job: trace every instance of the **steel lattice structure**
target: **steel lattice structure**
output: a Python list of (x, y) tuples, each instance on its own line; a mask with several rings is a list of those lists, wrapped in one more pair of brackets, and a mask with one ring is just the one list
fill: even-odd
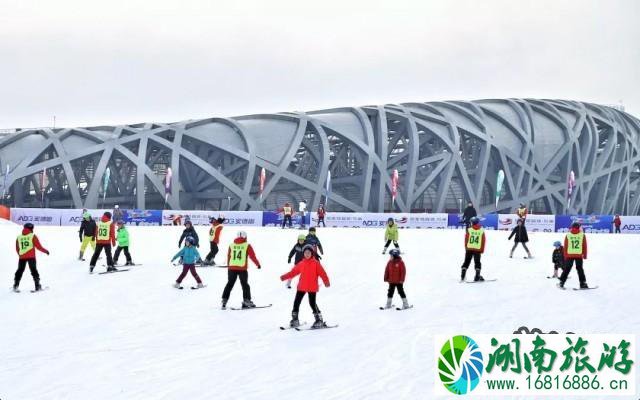
[[(13, 206), (40, 207), (42, 196), (47, 207), (101, 207), (116, 204), (126, 208), (223, 209), (248, 210), (273, 209), (284, 203), (305, 200), (314, 208), (328, 196), (330, 211), (403, 211), (454, 212), (469, 199), (482, 212), (495, 211), (496, 176), (499, 170), (505, 171), (505, 183), (498, 210), (507, 210), (524, 201), (536, 212), (561, 213), (612, 213), (637, 214), (640, 210), (640, 120), (610, 107), (574, 101), (522, 99), (410, 103), (223, 118), (218, 118), (162, 124), (155, 123), (85, 128), (23, 130), (0, 139), (0, 161), (4, 171), (9, 164), (5, 201)], [(398, 199), (391, 205), (391, 173), (397, 168), (400, 178)], [(577, 184), (567, 209), (567, 181), (570, 170), (575, 172)], [(164, 180), (168, 166), (173, 170), (172, 189), (165, 205)], [(259, 174), (264, 167), (267, 177), (262, 198), (259, 193)], [(102, 190), (102, 178), (108, 166), (112, 176), (105, 194)], [(325, 188), (329, 170), (331, 174), (330, 194)], [(45, 186), (41, 186), (43, 169), (46, 173)]]

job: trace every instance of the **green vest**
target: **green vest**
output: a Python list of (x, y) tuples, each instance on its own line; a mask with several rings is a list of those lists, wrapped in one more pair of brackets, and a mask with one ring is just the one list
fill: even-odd
[(217, 231), (221, 228), (222, 228), (222, 224), (220, 224), (213, 226), (210, 230), (209, 241), (212, 242), (214, 241), (215, 235)]
[(34, 234), (30, 233), (26, 235), (20, 235), (17, 237), (19, 248), (18, 254), (21, 256), (27, 253), (34, 248), (33, 240)]
[(567, 253), (569, 255), (581, 255), (583, 251), (584, 233), (580, 232), (577, 234), (569, 233), (566, 235), (568, 244)]
[(385, 232), (385, 239), (388, 240), (398, 241), (398, 236), (399, 238), (398, 231), (398, 227), (394, 222), (394, 226), (387, 225)]
[(110, 234), (111, 222), (101, 222), (99, 223), (98, 224), (98, 229), (97, 240), (105, 241), (109, 241), (110, 239)]
[(477, 230), (469, 227), (468, 232), (469, 236), (466, 244), (466, 248), (472, 250), (480, 250), (482, 247), (482, 238), (484, 231), (483, 227)]
[(234, 243), (230, 245), (231, 255), (229, 263), (229, 267), (246, 267), (247, 257), (248, 242), (242, 243)]

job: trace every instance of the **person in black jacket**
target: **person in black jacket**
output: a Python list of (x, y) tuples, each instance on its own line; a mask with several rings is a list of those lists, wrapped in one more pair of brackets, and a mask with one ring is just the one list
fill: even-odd
[[(185, 228), (179, 240), (178, 248), (181, 248), (183, 240), (184, 240), (188, 237), (193, 237), (194, 241), (192, 245), (197, 248), (199, 247), (199, 238), (197, 233), (190, 220), (188, 218), (184, 224)], [(197, 263), (202, 263), (202, 259), (198, 259)], [(180, 258), (179, 263), (182, 264), (182, 258)]]
[(468, 229), (471, 224), (470, 222), (471, 218), (476, 217), (477, 213), (471, 201), (469, 201), (468, 204), (463, 213), (462, 221), (460, 222), (464, 223), (466, 228)]
[(559, 278), (558, 270), (562, 273), (564, 269), (564, 262), (565, 264), (564, 255), (564, 249), (560, 241), (555, 241), (553, 245), (554, 245), (554, 250), (552, 254), (552, 261), (554, 265), (554, 273), (552, 277)]
[(514, 245), (511, 250), (510, 255), (512, 259), (514, 251), (520, 242), (527, 252), (528, 256), (524, 258), (533, 258), (529, 250), (526, 245), (526, 242), (528, 242), (528, 236), (526, 228), (522, 219), (517, 220), (517, 226), (513, 228), (513, 229), (508, 239), (509, 241), (515, 234)]
[(79, 236), (81, 244), (79, 255), (79, 260), (84, 261), (84, 253), (88, 245), (90, 245), (94, 251), (95, 250), (96, 244), (96, 233), (97, 227), (95, 222), (91, 216), (88, 212), (83, 212), (83, 219), (79, 231)]
[[(291, 259), (295, 257), (294, 261), (294, 265), (301, 261), (303, 258), (303, 249), (306, 243), (306, 234), (300, 234), (296, 243), (291, 250), (288, 256), (288, 263), (291, 263)], [(287, 288), (291, 289), (291, 279), (287, 279)]]

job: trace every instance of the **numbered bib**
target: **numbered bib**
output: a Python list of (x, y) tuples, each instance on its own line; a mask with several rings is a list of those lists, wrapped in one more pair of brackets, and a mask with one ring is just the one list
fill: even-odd
[(34, 248), (33, 242), (33, 238), (34, 234), (30, 233), (26, 235), (21, 235), (17, 237), (19, 250), (18, 252), (20, 256), (21, 256), (27, 253)]
[(98, 229), (97, 240), (108, 241), (110, 238), (110, 232), (111, 222), (100, 222), (98, 225)]
[(229, 266), (236, 267), (245, 267), (247, 259), (247, 255), (248, 243), (244, 242), (246, 243), (234, 244), (230, 245), (231, 255), (230, 259)]
[(482, 238), (484, 231), (483, 227), (477, 230), (473, 229), (468, 229), (469, 236), (466, 247), (468, 249), (480, 250), (482, 246)]
[(584, 234), (585, 233), (581, 232), (577, 234), (571, 233), (567, 234), (567, 244), (568, 242), (567, 254), (574, 255), (580, 255), (583, 251)]

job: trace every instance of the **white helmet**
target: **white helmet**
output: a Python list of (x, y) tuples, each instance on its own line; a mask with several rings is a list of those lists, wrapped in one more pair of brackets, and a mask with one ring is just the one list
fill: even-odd
[(237, 237), (240, 238), (246, 239), (247, 237), (247, 233), (244, 231), (240, 231), (237, 233)]

